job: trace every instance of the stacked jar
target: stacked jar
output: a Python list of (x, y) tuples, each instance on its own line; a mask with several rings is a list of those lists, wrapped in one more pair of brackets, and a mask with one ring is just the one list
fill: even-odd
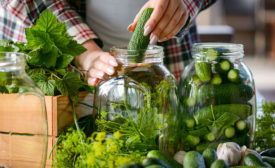
[(194, 45), (192, 52), (194, 61), (186, 67), (182, 75), (179, 87), (179, 101), (182, 121), (180, 125), (182, 130), (181, 143), (181, 148), (186, 151), (191, 150), (203, 151), (207, 147), (216, 148), (219, 143), (230, 141), (236, 142), (240, 145), (249, 145), (253, 138), (255, 126), (255, 108), (256, 104), (255, 97), (255, 88), (253, 78), (250, 71), (243, 61), (244, 52), (242, 44), (213, 43), (199, 43)]

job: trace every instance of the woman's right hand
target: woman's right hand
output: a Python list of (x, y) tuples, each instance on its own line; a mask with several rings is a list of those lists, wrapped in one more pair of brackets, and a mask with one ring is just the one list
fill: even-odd
[(88, 42), (83, 43), (83, 46), (88, 50), (76, 58), (76, 64), (81, 70), (85, 72), (86, 79), (89, 85), (96, 86), (99, 82), (100, 80), (104, 78), (105, 75), (110, 75), (114, 74), (115, 70), (114, 66), (115, 67), (118, 66), (116, 59), (107, 52), (102, 51), (93, 40), (86, 41)]

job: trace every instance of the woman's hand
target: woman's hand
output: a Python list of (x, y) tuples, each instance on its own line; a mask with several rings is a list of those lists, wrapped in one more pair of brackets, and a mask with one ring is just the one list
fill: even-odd
[(152, 32), (150, 38), (150, 44), (153, 44), (158, 41), (158, 42), (162, 42), (167, 40), (171, 38), (178, 33), (185, 24), (189, 15), (186, 7), (183, 1), (184, 0), (149, 0), (142, 8), (137, 15), (134, 20), (134, 21), (128, 28), (129, 31), (134, 31), (135, 28), (141, 14), (144, 9), (149, 8), (154, 8), (154, 10), (150, 18), (144, 27), (144, 34), (145, 36)]
[(88, 50), (86, 52), (79, 56), (75, 60), (77, 65), (81, 70), (85, 72), (86, 79), (89, 85), (96, 86), (99, 82), (102, 78), (103, 79), (106, 74), (111, 75), (115, 72), (114, 67), (118, 66), (116, 59), (107, 52), (102, 51), (93, 40), (91, 40), (86, 42), (82, 45)]

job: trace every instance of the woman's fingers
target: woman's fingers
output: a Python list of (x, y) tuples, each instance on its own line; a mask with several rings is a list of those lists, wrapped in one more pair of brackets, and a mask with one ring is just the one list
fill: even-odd
[(184, 7), (178, 7), (172, 18), (166, 26), (164, 30), (163, 30), (159, 36), (159, 42), (165, 41), (166, 40), (170, 38), (170, 35), (168, 38), (168, 34), (172, 32), (178, 24), (182, 21), (182, 25), (178, 25), (182, 27), (183, 27), (187, 19), (186, 8)]
[(171, 29), (173, 30), (165, 36), (167, 39), (170, 39), (180, 31), (186, 22), (187, 20), (187, 16), (186, 15), (182, 15), (182, 18), (181, 16), (179, 23), (173, 28), (175, 29)]

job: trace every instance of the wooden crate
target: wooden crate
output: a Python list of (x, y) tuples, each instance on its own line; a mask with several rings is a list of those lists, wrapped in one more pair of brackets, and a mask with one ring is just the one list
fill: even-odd
[[(5, 165), (15, 168), (27, 167), (29, 168), (36, 167), (40, 164), (35, 161), (38, 159), (33, 156), (40, 157), (38, 153), (40, 149), (43, 143), (41, 140), (33, 136), (26, 136), (26, 134), (42, 135), (45, 128), (42, 124), (37, 124), (43, 122), (43, 117), (41, 117), (41, 106), (42, 104), (39, 98), (30, 95), (24, 96), (16, 94), (0, 94), (0, 166)], [(67, 96), (45, 96), (45, 100), (47, 112), (48, 126), (48, 154), (61, 131), (68, 125), (73, 123), (72, 107)], [(79, 118), (92, 113), (92, 109), (83, 105), (77, 105), (76, 107), (77, 114), (77, 118)], [(86, 92), (81, 92), (79, 95), (79, 100), (92, 105), (93, 99), (93, 95)], [(52, 160), (47, 157), (47, 167), (50, 167)], [(9, 132), (17, 133), (16, 135), (10, 136)]]

